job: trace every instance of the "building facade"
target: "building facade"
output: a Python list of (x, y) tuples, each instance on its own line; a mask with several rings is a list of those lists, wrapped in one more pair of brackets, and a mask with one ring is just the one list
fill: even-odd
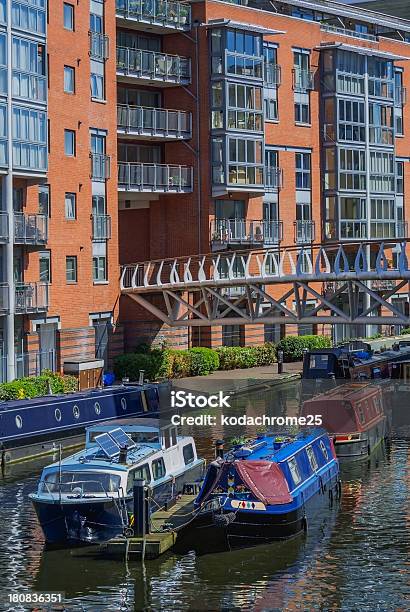
[[(164, 328), (126, 297), (119, 297), (119, 265), (189, 254), (215, 252), (220, 274), (226, 274), (226, 251), (289, 245), (304, 249), (318, 242), (377, 240), (407, 237), (410, 133), (406, 94), (410, 78), (410, 21), (326, 0), (255, 1), (227, 2), (212, 0), (177, 2), (169, 0), (57, 1), (47, 10), (46, 0), (0, 0), (0, 169), (1, 179), (0, 244), (2, 279), (0, 286), (0, 370), (2, 380), (47, 369), (62, 369), (66, 359), (102, 357), (109, 367), (112, 355), (145, 342), (166, 340), (175, 346), (233, 344), (278, 340), (285, 332), (283, 326), (242, 327), (173, 331)], [(409, 309), (405, 294), (391, 297), (404, 309)], [(294, 328), (286, 333), (307, 333), (313, 328)], [(238, 299), (238, 289), (226, 293), (229, 299)], [(241, 272), (241, 258), (237, 258), (237, 274)], [(341, 338), (349, 330), (336, 330)]]

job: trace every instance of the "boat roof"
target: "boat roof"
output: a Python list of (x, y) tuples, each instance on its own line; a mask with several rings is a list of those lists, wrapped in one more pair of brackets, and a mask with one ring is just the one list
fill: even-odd
[[(304, 431), (292, 436), (287, 433), (271, 435), (264, 435), (257, 438), (253, 443), (256, 447), (247, 459), (250, 460), (265, 460), (269, 461), (280, 462), (288, 459), (308, 445), (313, 443), (317, 439), (327, 434), (324, 429), (316, 428), (316, 429)], [(273, 446), (276, 439), (281, 437), (291, 439), (284, 443), (280, 449), (275, 450)], [(253, 445), (249, 445), (251, 449)], [(246, 443), (244, 446), (247, 447)], [(261, 446), (257, 447), (258, 444)]]
[(103, 423), (94, 424), (86, 428), (86, 432), (108, 432), (114, 428), (120, 427), (127, 433), (132, 433), (139, 432), (144, 433), (159, 432), (160, 428), (160, 423), (159, 419), (149, 418), (134, 418), (130, 417), (130, 418), (115, 419), (107, 421)]
[(324, 400), (329, 401), (359, 401), (365, 399), (370, 396), (380, 392), (380, 387), (376, 385), (367, 383), (359, 383), (350, 382), (352, 383), (347, 383), (325, 392), (307, 401), (307, 402), (311, 403)]

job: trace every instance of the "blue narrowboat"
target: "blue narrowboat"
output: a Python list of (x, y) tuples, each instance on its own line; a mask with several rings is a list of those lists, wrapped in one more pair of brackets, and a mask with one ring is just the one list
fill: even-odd
[(264, 434), (245, 446), (235, 448), (224, 457), (219, 457), (210, 464), (202, 487), (196, 501), (198, 512), (190, 527), (195, 529), (195, 537), (185, 535), (184, 542), (187, 548), (202, 549), (204, 542), (213, 542), (216, 551), (259, 544), (289, 538), (307, 530), (309, 517), (319, 512), (321, 505), (330, 503), (340, 495), (339, 465), (332, 441), (324, 430), (316, 429), (294, 435), (277, 436)]
[(51, 452), (49, 442), (59, 440), (63, 446), (71, 447), (82, 443), (85, 427), (93, 424), (118, 418), (149, 415), (154, 417), (158, 412), (161, 405), (169, 405), (169, 384), (147, 384), (141, 385), (116, 385), (94, 390), (58, 395), (52, 395), (31, 399), (0, 402), (0, 464), (4, 465)]
[(29, 495), (34, 507), (47, 544), (62, 547), (101, 543), (117, 536), (132, 534), (133, 492), (135, 481), (143, 480), (148, 488), (150, 511), (157, 510), (182, 493), (185, 484), (194, 482), (203, 476), (204, 460), (197, 457), (195, 443), (192, 437), (179, 435), (176, 428), (168, 425), (161, 427), (157, 419), (139, 419), (123, 419), (108, 423), (95, 425), (87, 429), (85, 448), (44, 468), (36, 492)]

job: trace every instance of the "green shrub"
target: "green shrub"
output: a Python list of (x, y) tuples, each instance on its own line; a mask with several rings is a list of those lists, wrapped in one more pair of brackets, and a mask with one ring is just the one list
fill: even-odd
[(221, 347), (215, 350), (219, 356), (219, 370), (229, 370), (241, 368), (249, 368), (253, 367), (273, 364), (276, 360), (276, 354), (275, 345), (268, 343), (259, 346), (245, 347)]
[(410, 328), (405, 328), (401, 330), (400, 335), (410, 335)]
[(305, 335), (307, 336), (287, 336), (280, 341), (276, 347), (276, 352), (282, 350), (284, 354), (284, 361), (287, 362), (301, 361), (303, 357), (303, 349), (313, 350), (316, 349), (329, 348), (332, 346), (331, 339), (325, 336)]
[(219, 357), (217, 352), (209, 348), (201, 347), (196, 347), (189, 350), (191, 363), (190, 364), (190, 376), (201, 376), (210, 374), (219, 368)]
[(72, 392), (78, 390), (78, 381), (75, 377), (52, 372), (45, 370), (40, 376), (26, 377), (20, 378), (8, 383), (4, 383), (0, 384), (0, 400), (6, 401), (11, 400), (39, 397), (44, 396), (49, 394), (49, 384), (53, 394), (60, 394)]

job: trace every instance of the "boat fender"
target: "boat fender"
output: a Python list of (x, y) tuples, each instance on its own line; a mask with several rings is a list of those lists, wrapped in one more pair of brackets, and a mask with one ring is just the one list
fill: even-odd
[(226, 527), (235, 520), (236, 516), (236, 512), (227, 512), (229, 513), (219, 514), (215, 514), (214, 512), (212, 519), (215, 526), (220, 527)]
[(305, 534), (307, 534), (308, 530), (308, 523), (306, 515), (304, 515), (302, 519), (302, 528)]
[(130, 527), (125, 527), (123, 533), (124, 537), (129, 538), (133, 537), (134, 533), (133, 529)]
[(338, 499), (341, 499), (342, 493), (342, 488), (341, 479), (339, 479), (336, 486), (337, 486), (337, 495)]
[(1, 458), (1, 465), (4, 466), (11, 462), (11, 453), (7, 451), (3, 451)]
[(333, 507), (333, 503), (334, 499), (333, 492), (332, 488), (329, 488), (329, 503), (330, 507)]
[(322, 477), (319, 477), (319, 485), (321, 494), (325, 494), (324, 493), (326, 489), (325, 485), (324, 485)]

